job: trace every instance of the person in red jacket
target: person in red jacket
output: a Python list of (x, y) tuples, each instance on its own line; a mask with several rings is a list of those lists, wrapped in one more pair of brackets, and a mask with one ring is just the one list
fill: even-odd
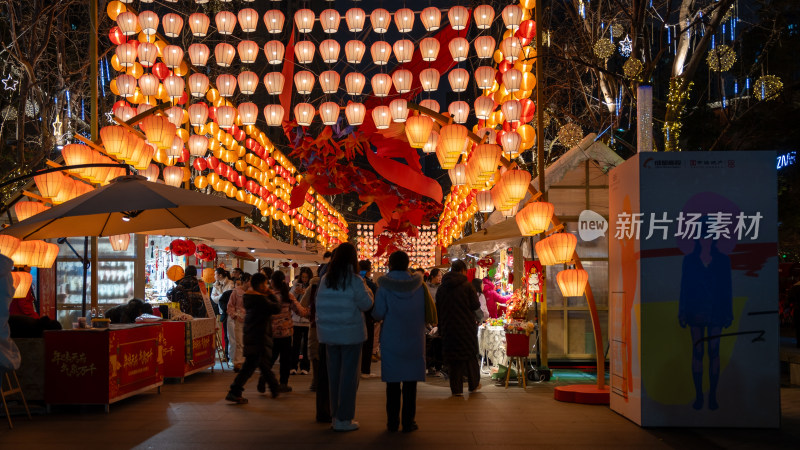
[(491, 318), (496, 318), (500, 316), (500, 309), (505, 307), (509, 297), (504, 297), (497, 293), (494, 283), (488, 277), (483, 279), (483, 292), (485, 296), (487, 309)]

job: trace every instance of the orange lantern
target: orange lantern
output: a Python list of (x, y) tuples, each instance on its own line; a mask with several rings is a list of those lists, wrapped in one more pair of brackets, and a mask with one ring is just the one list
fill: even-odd
[(433, 121), (430, 117), (422, 115), (415, 115), (407, 119), (405, 129), (406, 134), (409, 144), (412, 148), (422, 148), (427, 141), (433, 127)]
[(440, 74), (438, 70), (434, 68), (428, 68), (421, 71), (419, 75), (423, 90), (427, 92), (436, 91), (440, 80)]
[(294, 50), (295, 55), (297, 63), (302, 64), (310, 64), (313, 60), (315, 52), (315, 45), (310, 41), (301, 41), (296, 43)]
[(147, 180), (151, 182), (155, 182), (158, 178), (159, 174), (159, 170), (158, 166), (154, 164), (150, 164), (146, 169), (140, 171), (139, 174), (147, 178)]
[(515, 217), (518, 226), (523, 236), (532, 236), (540, 233), (548, 229), (554, 210), (553, 204), (548, 202), (533, 202), (524, 207)]
[(470, 161), (476, 167), (478, 179), (480, 181), (488, 181), (495, 172), (500, 162), (500, 146), (493, 144), (480, 144), (475, 147)]
[(337, 62), (340, 51), (340, 44), (336, 40), (328, 39), (321, 42), (319, 47), (320, 53), (324, 62), (328, 64), (334, 64)]
[(215, 46), (215, 56), (216, 64), (221, 67), (229, 67), (233, 61), (236, 52), (235, 48), (231, 45), (226, 43), (220, 43)]
[(56, 196), (64, 183), (64, 177), (61, 173), (56, 171), (42, 174), (34, 176), (35, 183), (40, 193), (43, 197), (52, 198)]
[(345, 108), (345, 115), (347, 119), (349, 124), (354, 126), (362, 124), (365, 116), (366, 110), (362, 103), (349, 103)]
[(434, 31), (439, 29), (441, 20), (441, 13), (439, 9), (435, 7), (428, 7), (423, 9), (420, 15), (420, 19), (425, 27), (426, 31)]
[(373, 109), (372, 114), (373, 121), (377, 129), (386, 129), (390, 126), (391, 116), (390, 110), (388, 106), (382, 105), (383, 106), (378, 106)]
[(346, 90), (349, 95), (359, 95), (362, 93), (365, 82), (365, 78), (363, 74), (356, 72), (352, 72), (347, 74), (345, 78), (345, 82)]
[(360, 8), (350, 8), (346, 13), (345, 17), (346, 21), (349, 31), (354, 32), (358, 32), (362, 31), (365, 22), (366, 16), (365, 12)]
[(438, 142), (439, 134), (435, 131), (431, 131), (429, 138), (425, 144), (422, 149), (424, 153), (435, 153)]
[(279, 72), (270, 72), (264, 76), (263, 82), (267, 90), (270, 95), (276, 95), (280, 94), (283, 90), (284, 84), (284, 76)]
[(208, 28), (210, 24), (210, 20), (208, 16), (202, 13), (194, 13), (189, 16), (189, 26), (193, 36), (198, 37), (202, 37), (206, 36)]
[(423, 61), (435, 61), (438, 55), (440, 47), (439, 41), (437, 39), (429, 37), (422, 40), (420, 44), (420, 50)]
[(264, 110), (263, 110), (266, 122), (267, 122), (268, 126), (280, 126), (284, 115), (284, 110), (282, 106), (275, 104), (264, 106)]
[(122, 234), (120, 235), (115, 235), (109, 236), (109, 241), (113, 251), (126, 251), (129, 245), (131, 238), (131, 234)]
[(175, 187), (180, 187), (183, 177), (183, 173), (182, 168), (173, 166), (168, 166), (163, 169), (163, 174), (164, 184)]
[(556, 277), (558, 285), (563, 296), (566, 297), (581, 297), (584, 295), (586, 286), (588, 281), (588, 273), (582, 269), (567, 269), (559, 272)]
[[(62, 154), (65, 164), (68, 166), (87, 164), (91, 163), (92, 153), (91, 148), (85, 145), (77, 144), (68, 144), (62, 148)], [(70, 169), (70, 172), (79, 173), (82, 169)], [(34, 202), (24, 202), (27, 203), (33, 203), (39, 205), (42, 203)]]
[(450, 22), (452, 29), (457, 31), (465, 29), (466, 27), (469, 16), (469, 11), (463, 6), (452, 6), (448, 11), (448, 18)]
[(171, 281), (176, 282), (182, 279), (184, 275), (184, 270), (181, 266), (177, 265), (171, 265), (167, 270), (166, 275)]
[(258, 45), (254, 41), (248, 40), (242, 40), (237, 46), (237, 51), (240, 59), (242, 63), (247, 64), (254, 63), (258, 55)]
[(46, 254), (47, 249), (43, 240), (33, 240), (29, 241), (21, 241), (17, 249), (11, 258), (16, 266), (38, 266), (42, 257)]
[[(14, 207), (17, 218), (18, 221), (22, 221), (37, 214), (50, 208), (44, 204), (40, 202), (28, 201), (21, 201), (16, 203), (15, 203)], [(3, 252), (4, 255), (8, 253)]]
[[(145, 118), (140, 124), (140, 128), (142, 128), (149, 142), (156, 145), (160, 148), (166, 148), (172, 146), (172, 141), (175, 135), (176, 127), (172, 124), (164, 117), (152, 115)], [(102, 137), (102, 130), (101, 132), (101, 139)]]
[(52, 243), (48, 243), (43, 241), (44, 254), (39, 256), (39, 263), (36, 267), (43, 268), (51, 268), (55, 263), (57, 257), (59, 253), (59, 245)]
[(577, 240), (576, 235), (566, 232), (556, 233), (550, 236), (545, 240), (552, 254), (553, 258), (555, 264), (567, 263), (573, 259), (573, 255), (575, 251)]
[(404, 33), (412, 31), (414, 20), (414, 13), (411, 9), (405, 8), (401, 8), (396, 11), (394, 16), (394, 20), (399, 32)]
[[(408, 110), (407, 101), (404, 99), (396, 99), (389, 103), (390, 111), (392, 118), (393, 122), (398, 123), (403, 123), (407, 121), (408, 114)], [(431, 127), (432, 129), (432, 122)]]
[(31, 286), (32, 282), (32, 276), (29, 272), (17, 271), (11, 273), (13, 281), (13, 285), (14, 289), (13, 298), (26, 298)]
[[(0, 254), (4, 255), (10, 258), (14, 255), (19, 247), (21, 242), (18, 238), (8, 235), (0, 235)], [(19, 212), (17, 212), (18, 218), (20, 221), (25, 219), (19, 219)], [(27, 203), (35, 203), (33, 202), (24, 202)]]
[(371, 83), (373, 94), (377, 97), (385, 97), (388, 95), (392, 85), (392, 78), (387, 74), (380, 73), (372, 76)]
[(371, 47), (371, 54), (374, 64), (379, 65), (386, 65), (392, 53), (392, 46), (384, 41), (376, 41)]
[(334, 125), (338, 121), (340, 108), (338, 104), (333, 102), (325, 102), (320, 105), (319, 111), (321, 119), (324, 125)]
[(232, 13), (228, 11), (222, 11), (217, 13), (215, 17), (215, 21), (217, 28), (218, 32), (223, 35), (228, 35), (232, 34), (236, 25), (237, 21), (236, 16)]
[(474, 45), (478, 59), (485, 59), (492, 58), (495, 48), (496, 43), (495, 39), (491, 36), (480, 36), (475, 39)]
[(490, 213), (494, 211), (494, 206), (492, 202), (491, 192), (487, 190), (478, 192), (476, 196), (476, 201), (479, 211), (486, 214)]
[(455, 123), (462, 124), (466, 122), (468, 117), (469, 111), (469, 105), (464, 101), (456, 101), (449, 104), (448, 110)]
[(397, 92), (402, 94), (410, 91), (411, 85), (413, 78), (412, 73), (408, 70), (402, 69), (394, 71), (391, 77)]
[(524, 198), (531, 180), (531, 175), (527, 170), (513, 169), (505, 172), (501, 177), (502, 185), (508, 204), (516, 204)]
[(273, 34), (281, 33), (285, 19), (284, 14), (279, 10), (272, 9), (274, 10), (269, 10), (264, 14), (263, 19), (268, 31), (268, 33)]
[(451, 182), (453, 186), (460, 186), (465, 185), (467, 181), (466, 170), (466, 164), (456, 164), (454, 167), (448, 170), (448, 174), (450, 178)]
[(391, 21), (390, 18), (390, 13), (386, 10), (382, 8), (378, 8), (373, 10), (370, 16), (370, 20), (372, 27), (375, 32), (380, 34), (388, 32), (388, 27)]
[(489, 29), (494, 19), (495, 13), (494, 9), (488, 5), (481, 5), (476, 7), (473, 11), (473, 15), (476, 27), (479, 29)]
[(450, 124), (442, 127), (439, 132), (439, 141), (437, 145), (436, 153), (442, 169), (450, 169), (454, 167), (464, 149), (467, 142), (468, 131), (465, 126), (458, 124)]
[(360, 63), (363, 56), (365, 52), (365, 44), (361, 41), (355, 40), (351, 40), (346, 43), (345, 48), (345, 54), (347, 62), (352, 64), (356, 64)]
[(325, 9), (320, 15), (320, 22), (324, 32), (330, 34), (335, 33), (338, 29), (340, 22), (340, 15), (338, 11), (334, 9)]
[(294, 79), (295, 84), (297, 93), (304, 95), (310, 94), (313, 89), (315, 82), (315, 77), (313, 73), (309, 71), (300, 71), (295, 74)]
[(306, 103), (298, 103), (294, 109), (295, 119), (299, 125), (304, 126), (309, 126), (313, 120), (315, 113), (313, 105)]
[(393, 50), (398, 63), (403, 63), (410, 62), (413, 55), (414, 45), (412, 41), (406, 39), (402, 39), (395, 42), (393, 46)]
[(269, 63), (274, 65), (281, 64), (283, 60), (285, 49), (284, 44), (276, 40), (272, 40), (267, 42), (264, 46), (264, 51), (266, 56)]

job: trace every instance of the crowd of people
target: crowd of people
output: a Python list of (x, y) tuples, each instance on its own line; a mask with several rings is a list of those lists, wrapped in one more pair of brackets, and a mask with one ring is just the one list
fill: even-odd
[[(471, 393), (481, 388), (478, 363), (477, 328), (486, 307), (479, 299), (479, 289), (467, 280), (465, 263), (455, 260), (447, 274), (435, 268), (427, 276), (422, 269), (409, 270), (409, 255), (399, 250), (388, 258), (388, 272), (374, 280), (370, 261), (357, 261), (356, 247), (344, 242), (325, 256), (326, 262), (319, 267), (316, 275), (308, 268), (303, 267), (291, 283), (284, 273), (265, 267), (252, 275), (235, 268), (232, 272), (217, 268), (210, 296), (226, 337), (224, 355), (233, 365), (236, 374), (225, 399), (236, 404), (249, 402), (243, 395), (246, 384), (258, 368), (257, 391), (264, 394), (269, 389), (272, 398), (291, 391), (290, 378), (296, 375), (310, 375), (309, 388), (316, 392), (316, 421), (331, 423), (334, 431), (351, 431), (360, 428), (355, 420), (356, 396), (360, 379), (378, 377), (371, 371), (373, 362), (380, 361), (380, 378), (386, 385), (387, 430), (409, 432), (418, 429), (415, 419), (417, 383), (425, 381), (427, 375), (444, 375), (447, 370), (452, 396), (462, 396), (464, 379)], [(192, 292), (195, 286), (181, 279), (177, 284)], [(196, 305), (189, 294), (186, 307), (194, 311)], [(185, 279), (198, 272), (187, 266)], [(277, 361), (277, 377), (272, 368)]]

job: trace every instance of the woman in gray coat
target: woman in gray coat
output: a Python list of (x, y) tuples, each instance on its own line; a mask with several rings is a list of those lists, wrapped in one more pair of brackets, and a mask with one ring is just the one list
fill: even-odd
[(408, 272), (409, 258), (405, 252), (398, 251), (391, 254), (388, 261), (390, 273), (378, 279), (378, 287), (373, 315), (376, 320), (384, 320), (380, 336), (381, 359), (381, 376), (386, 385), (387, 427), (389, 431), (397, 431), (400, 425), (401, 393), (402, 397), (402, 432), (411, 432), (418, 429), (415, 419), (417, 382), (425, 380), (426, 365), (425, 356), (425, 307), (423, 279), (421, 275), (413, 275)]

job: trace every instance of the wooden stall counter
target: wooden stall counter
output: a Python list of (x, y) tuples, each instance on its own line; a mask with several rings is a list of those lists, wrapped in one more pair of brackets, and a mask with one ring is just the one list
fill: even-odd
[(108, 329), (99, 329), (48, 331), (44, 333), (45, 343), (45, 402), (48, 406), (55, 404), (104, 404), (107, 412), (112, 403), (157, 387), (159, 392), (164, 379), (163, 330), (160, 323), (130, 325), (113, 325)]
[(182, 383), (185, 376), (190, 375), (214, 366), (215, 358), (215, 332), (216, 320), (211, 318), (196, 318), (188, 322), (176, 321), (169, 321), (161, 322), (164, 330), (164, 376), (168, 378), (180, 378)]

